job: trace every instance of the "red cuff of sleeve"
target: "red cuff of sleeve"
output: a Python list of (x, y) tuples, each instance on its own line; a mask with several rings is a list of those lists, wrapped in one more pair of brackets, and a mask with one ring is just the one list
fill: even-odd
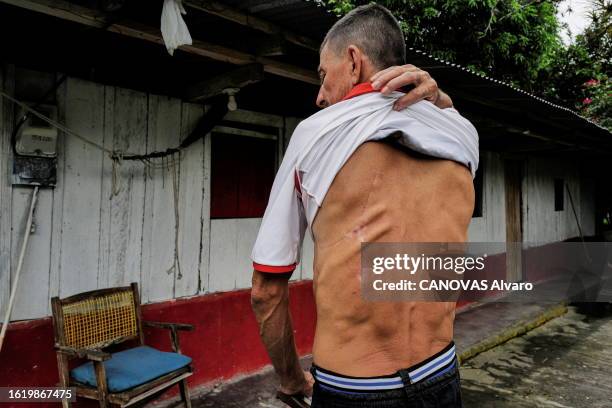
[(297, 264), (295, 263), (290, 265), (282, 266), (273, 266), (260, 264), (253, 262), (253, 268), (256, 270), (260, 272), (275, 273), (280, 273), (291, 272), (295, 270)]

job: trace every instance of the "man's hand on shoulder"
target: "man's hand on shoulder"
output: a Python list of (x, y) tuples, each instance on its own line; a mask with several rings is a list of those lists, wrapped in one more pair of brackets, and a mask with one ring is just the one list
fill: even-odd
[(401, 110), (412, 104), (424, 99), (433, 103), (441, 109), (453, 107), (452, 99), (439, 89), (437, 83), (428, 73), (413, 65), (408, 64), (401, 66), (393, 66), (378, 72), (370, 78), (374, 89), (380, 89), (383, 94), (388, 94), (406, 86), (411, 85), (415, 87), (394, 103), (394, 110)]

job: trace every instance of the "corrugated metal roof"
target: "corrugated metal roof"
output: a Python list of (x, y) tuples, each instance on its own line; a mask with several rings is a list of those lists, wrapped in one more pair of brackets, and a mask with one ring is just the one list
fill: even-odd
[(453, 99), (459, 99), (468, 101), (473, 104), (478, 104), (487, 112), (497, 112), (499, 118), (507, 122), (512, 122), (525, 127), (544, 129), (545, 125), (549, 133), (557, 129), (555, 139), (569, 141), (573, 140), (589, 146), (612, 152), (612, 132), (569, 108), (553, 103), (510, 84), (473, 71), (463, 66), (434, 57), (423, 51), (409, 47), (408, 52), (409, 61), (427, 71), (446, 89)]

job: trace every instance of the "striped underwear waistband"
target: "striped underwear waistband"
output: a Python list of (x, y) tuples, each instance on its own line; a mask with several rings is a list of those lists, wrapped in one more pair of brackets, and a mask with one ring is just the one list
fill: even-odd
[[(370, 377), (354, 377), (338, 374), (313, 365), (313, 374), (319, 385), (323, 387), (328, 386), (336, 390), (364, 392), (399, 389), (404, 387), (404, 383), (399, 373), (386, 376)], [(424, 380), (434, 378), (443, 374), (453, 369), (457, 364), (454, 341), (441, 351), (420, 363), (407, 369), (411, 384), (415, 384)]]

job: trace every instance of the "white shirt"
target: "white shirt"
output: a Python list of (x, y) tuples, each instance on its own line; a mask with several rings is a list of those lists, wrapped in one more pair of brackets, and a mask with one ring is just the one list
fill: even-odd
[(294, 131), (280, 167), (275, 178), (268, 203), (252, 253), (254, 269), (263, 272), (289, 272), (294, 270), (300, 258), (300, 252), (305, 231), (312, 223), (336, 175), (357, 148), (366, 141), (381, 140), (391, 135), (398, 136), (397, 142), (417, 152), (439, 158), (454, 160), (468, 167), (474, 177), (479, 162), (478, 135), (473, 125), (453, 108), (441, 109), (427, 101), (420, 101), (399, 112), (392, 110), (394, 101), (404, 94), (395, 92), (388, 96), (373, 92), (369, 84), (360, 84), (342, 101), (320, 111), (301, 122)]

